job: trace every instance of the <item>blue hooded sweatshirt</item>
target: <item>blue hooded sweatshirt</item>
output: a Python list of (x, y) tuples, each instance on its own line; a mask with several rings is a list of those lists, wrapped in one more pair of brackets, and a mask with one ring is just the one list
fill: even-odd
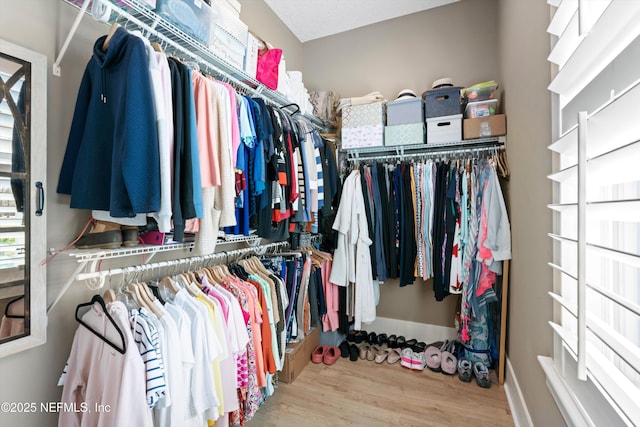
[(87, 66), (81, 82), (66, 150), (59, 178), (57, 192), (71, 195), (70, 208), (108, 210), (113, 217), (132, 217), (136, 214), (159, 211), (160, 205), (160, 177), (159, 150), (151, 83), (147, 62), (147, 53), (143, 42), (137, 37), (130, 35), (122, 28), (118, 28), (110, 41), (107, 51), (101, 51), (106, 36), (99, 37), (94, 46), (94, 53)]

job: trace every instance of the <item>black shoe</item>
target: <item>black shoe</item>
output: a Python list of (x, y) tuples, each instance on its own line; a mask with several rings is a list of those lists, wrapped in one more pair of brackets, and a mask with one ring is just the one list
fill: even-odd
[(366, 338), (367, 336), (367, 332), (365, 331), (356, 331), (355, 334), (355, 343), (358, 344), (362, 343)]
[(351, 344), (349, 347), (349, 357), (352, 362), (354, 362), (358, 360), (359, 356), (359, 349), (355, 344)]
[(377, 334), (374, 332), (372, 332), (367, 335), (367, 341), (370, 345), (378, 343), (377, 342)]
[(403, 336), (399, 336), (397, 339), (396, 344), (396, 348), (405, 348), (406, 346), (406, 338)]
[(402, 348), (411, 347), (412, 347), (418, 343), (416, 339), (411, 339), (407, 341), (402, 345)]
[(386, 334), (384, 333), (377, 335), (377, 343), (380, 347), (381, 346), (385, 344), (388, 343), (388, 339)]
[(394, 334), (388, 337), (388, 342), (389, 348), (396, 348), (398, 347), (397, 342), (397, 336)]
[(346, 337), (346, 341), (350, 343), (356, 342), (355, 341), (355, 337), (356, 331), (352, 330), (350, 330)]
[(340, 353), (341, 351), (341, 356), (342, 358), (346, 358), (349, 357), (350, 344), (346, 341), (344, 341), (339, 345)]

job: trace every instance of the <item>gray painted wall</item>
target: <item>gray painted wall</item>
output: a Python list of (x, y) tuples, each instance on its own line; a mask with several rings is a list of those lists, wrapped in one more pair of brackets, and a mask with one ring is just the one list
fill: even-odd
[[(399, 91), (405, 88), (413, 89), (418, 95), (431, 88), (432, 81), (442, 77), (451, 77), (455, 84), (464, 86), (492, 79), (500, 80), (498, 37), (497, 2), (493, 0), (464, 1), (363, 27), (347, 32), (304, 43), (304, 74), (306, 86), (310, 89), (332, 90), (344, 97), (362, 96), (373, 91), (379, 91), (389, 100), (394, 100)], [(435, 302), (432, 281), (417, 280), (414, 285), (400, 288), (397, 280), (390, 280), (381, 286), (380, 304), (377, 309), (378, 316), (430, 324), (453, 327), (458, 297), (451, 296), (440, 302)], [(478, 24), (472, 27), (464, 24), (471, 15)]]

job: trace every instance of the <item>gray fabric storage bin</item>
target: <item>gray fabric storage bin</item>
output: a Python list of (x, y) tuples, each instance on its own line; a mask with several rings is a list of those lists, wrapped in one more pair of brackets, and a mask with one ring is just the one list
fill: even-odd
[(464, 103), (461, 94), (461, 87), (444, 87), (437, 89), (429, 90), (423, 93), (422, 97), (425, 102), (425, 118), (429, 118), (462, 114), (464, 110)]
[(423, 103), (421, 98), (405, 98), (392, 101), (386, 102), (387, 116), (387, 125), (392, 126), (406, 124), (423, 122), (424, 118), (423, 107)]

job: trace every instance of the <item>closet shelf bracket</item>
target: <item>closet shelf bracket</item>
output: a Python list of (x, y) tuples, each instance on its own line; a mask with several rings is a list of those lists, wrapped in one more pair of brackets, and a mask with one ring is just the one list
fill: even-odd
[(82, 250), (78, 249), (65, 252), (68, 256), (75, 258), (78, 265), (65, 282), (55, 299), (47, 306), (47, 313), (51, 311), (56, 304), (61, 300), (64, 295), (82, 272), (89, 273), (98, 271), (102, 261), (110, 259), (120, 258), (138, 255), (150, 255), (143, 260), (142, 264), (146, 264), (159, 252), (164, 252), (182, 250), (189, 251), (194, 247), (194, 243), (188, 243), (184, 244), (172, 244), (157, 246), (143, 246), (110, 250)]
[(61, 71), (60, 64), (72, 39), (74, 36), (84, 15), (86, 12), (91, 0), (84, 0), (84, 1), (68, 34), (52, 66), (52, 74), (57, 77), (61, 77)]

